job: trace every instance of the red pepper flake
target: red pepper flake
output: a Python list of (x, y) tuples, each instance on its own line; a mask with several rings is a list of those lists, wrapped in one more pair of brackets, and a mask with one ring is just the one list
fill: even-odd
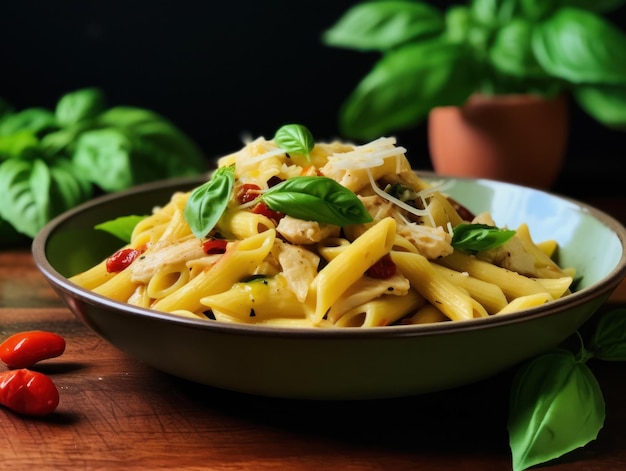
[(366, 275), (373, 278), (382, 279), (387, 279), (391, 277), (395, 274), (396, 270), (396, 265), (392, 260), (390, 254), (386, 254), (382, 257), (375, 263), (366, 271)]
[(141, 250), (126, 248), (118, 251), (109, 257), (106, 261), (106, 271), (110, 273), (122, 271), (130, 265), (142, 252)]
[(222, 254), (226, 252), (227, 245), (227, 241), (223, 239), (209, 239), (202, 244), (203, 251), (208, 254)]

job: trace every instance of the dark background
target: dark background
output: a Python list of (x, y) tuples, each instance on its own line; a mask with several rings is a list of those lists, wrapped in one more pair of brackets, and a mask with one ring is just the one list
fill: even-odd
[[(218, 156), (240, 149), (244, 135), (272, 137), (277, 128), (290, 121), (308, 125), (317, 140), (339, 138), (336, 121), (338, 108), (348, 94), (374, 63), (378, 56), (325, 47), (319, 38), (356, 0), (193, 1), (187, 0), (65, 1), (47, 2), (22, 0), (4, 3), (0, 16), (0, 95), (17, 109), (34, 106), (53, 107), (62, 94), (87, 86), (100, 86), (106, 94), (109, 106), (128, 105), (150, 109), (166, 116), (197, 141), (211, 162)], [(554, 191), (576, 197), (625, 194), (623, 174), (619, 170), (625, 157), (626, 132), (606, 129), (584, 114), (572, 103), (571, 131), (565, 170)], [(420, 124), (413, 130), (395, 133), (415, 168), (431, 169), (426, 142), (426, 124)], [(623, 8), (609, 15), (609, 19), (623, 28)], [(432, 2), (442, 8), (457, 1)]]

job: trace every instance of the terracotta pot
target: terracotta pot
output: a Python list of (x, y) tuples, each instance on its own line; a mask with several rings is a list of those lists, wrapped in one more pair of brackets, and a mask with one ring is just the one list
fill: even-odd
[(462, 107), (443, 107), (432, 109), (428, 119), (428, 134), (431, 162), (436, 173), (443, 175), (494, 179), (548, 190), (555, 182), (563, 167), (567, 145), (569, 122), (567, 99), (562, 95), (554, 99), (546, 100), (532, 95), (507, 95), (491, 97), (475, 95)]

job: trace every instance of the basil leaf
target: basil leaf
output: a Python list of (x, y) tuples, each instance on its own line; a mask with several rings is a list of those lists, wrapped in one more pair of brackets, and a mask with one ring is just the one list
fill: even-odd
[(84, 179), (68, 159), (64, 158), (56, 158), (50, 165), (50, 172), (51, 180), (49, 193), (50, 205), (50, 210), (49, 219), (56, 216), (91, 198), (93, 194), (93, 188), (90, 182)]
[(5, 116), (0, 123), (0, 135), (10, 135), (25, 130), (31, 131), (34, 135), (39, 135), (44, 132), (58, 127), (55, 116), (49, 110), (42, 108), (29, 108), (19, 112)]
[(148, 216), (132, 215), (119, 217), (118, 218), (104, 222), (94, 226), (95, 229), (107, 232), (115, 236), (125, 242), (130, 242), (131, 240), (132, 233), (137, 224), (146, 218)]
[(64, 95), (58, 102), (56, 108), (55, 113), (57, 121), (63, 126), (73, 125), (85, 119), (92, 118), (105, 110), (105, 102), (103, 93), (97, 88), (84, 88)]
[(0, 135), (0, 159), (3, 159), (13, 157), (20, 158), (27, 148), (35, 147), (39, 144), (39, 140), (32, 131), (25, 129), (9, 135)]
[(534, 25), (529, 21), (521, 19), (515, 19), (506, 24), (496, 33), (492, 46), (489, 51), (489, 57), (492, 63), (497, 69), (503, 73), (523, 78), (530, 77), (546, 77), (545, 73), (538, 63), (532, 51), (531, 42), (532, 33)]
[(484, 224), (470, 224), (462, 223), (455, 227), (453, 231), (453, 235), (451, 243), (455, 249), (470, 251), (483, 251), (495, 248), (502, 245), (514, 236), (515, 230), (510, 230), (502, 229)]
[(600, 122), (609, 127), (613, 127), (617, 128), (626, 126), (626, 85), (622, 86), (583, 86), (574, 87), (573, 93), (578, 105), (590, 115)]
[(573, 83), (626, 85), (626, 35), (602, 17), (588, 11), (572, 8), (562, 8), (534, 29), (532, 41), (533, 51), (539, 63), (548, 74)]
[(280, 183), (261, 195), (261, 199), (272, 210), (282, 212), (294, 218), (342, 226), (371, 222), (373, 219), (355, 193), (346, 188), (331, 178), (315, 176), (304, 176), (291, 178)]
[(514, 471), (520, 471), (541, 463), (557, 458), (594, 440), (603, 426), (605, 417), (605, 402), (598, 383), (589, 368), (583, 362), (578, 362), (570, 351), (558, 350), (537, 357), (522, 367), (513, 379), (508, 423), (509, 441), (512, 454)]
[(131, 163), (132, 159), (131, 155), (132, 143), (128, 136), (122, 131), (112, 128), (106, 128), (87, 131), (81, 134), (77, 140), (75, 150), (73, 154), (73, 163), (80, 172), (89, 180), (108, 192), (118, 191), (130, 187), (134, 183)]
[(33, 238), (37, 233), (47, 222), (50, 216), (50, 202), (49, 197), (51, 182), (50, 170), (43, 160), (30, 161), (14, 159), (9, 159), (0, 164), (0, 193), (2, 197), (2, 204), (0, 204), (0, 217), (10, 223), (17, 231)]
[(605, 314), (600, 320), (595, 328), (590, 344), (589, 349), (597, 359), (611, 361), (626, 361), (626, 309), (622, 308), (613, 310)]
[[(625, 0), (560, 0), (561, 3), (561, 7), (570, 6), (601, 13), (608, 12), (612, 10), (616, 9), (621, 6), (626, 2)], [(539, 1), (546, 1), (544, 0), (536, 0)]]
[(470, 46), (464, 43), (453, 43), (443, 39), (435, 39), (404, 46), (387, 53), (361, 81), (346, 100), (340, 111), (340, 125), (342, 133), (349, 138), (371, 140), (397, 130), (412, 127), (419, 120), (426, 117), (434, 106), (454, 106), (462, 104), (476, 89), (479, 79)]
[(366, 51), (374, 50), (385, 51), (416, 39), (441, 33), (444, 28), (444, 21), (442, 13), (435, 8), (425, 3), (401, 1), (389, 1), (385, 2), (367, 2), (355, 5), (345, 12), (343, 16), (328, 30), (324, 32), (323, 39), (326, 45)]
[(192, 231), (199, 238), (204, 238), (215, 226), (226, 209), (231, 196), (234, 185), (234, 180), (235, 166), (229, 166), (227, 167), (221, 167), (216, 170), (209, 181), (194, 189), (189, 196), (184, 211), (184, 216)]
[(273, 139), (276, 144), (282, 149), (289, 153), (304, 155), (308, 158), (310, 157), (310, 153), (314, 147), (314, 139), (310, 131), (305, 126), (297, 124), (289, 124), (281, 127), (276, 133)]

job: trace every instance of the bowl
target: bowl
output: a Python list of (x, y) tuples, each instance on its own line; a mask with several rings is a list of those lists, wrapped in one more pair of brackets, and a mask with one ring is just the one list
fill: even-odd
[(558, 264), (576, 268), (580, 280), (574, 293), (545, 305), (510, 314), (470, 320), (407, 326), (323, 329), (238, 325), (191, 319), (116, 302), (74, 285), (67, 278), (102, 260), (120, 247), (120, 240), (93, 228), (98, 223), (124, 215), (149, 213), (154, 206), (167, 203), (173, 192), (189, 190), (205, 181), (200, 177), (162, 181), (138, 186), (130, 190), (96, 198), (59, 216), (47, 224), (34, 239), (32, 249), (35, 262), (51, 286), (79, 320), (112, 345), (159, 370), (184, 379), (222, 389), (270, 397), (331, 400), (376, 399), (416, 395), (458, 387), (489, 378), (560, 344), (583, 325), (605, 301), (626, 275), (626, 229), (612, 217), (586, 204), (535, 189), (484, 179), (445, 178), (426, 172), (419, 172), (421, 179), (442, 181), (447, 184), (445, 192), (475, 213), (490, 210), (498, 225), (514, 228), (526, 221), (535, 242), (555, 238), (559, 244)]

